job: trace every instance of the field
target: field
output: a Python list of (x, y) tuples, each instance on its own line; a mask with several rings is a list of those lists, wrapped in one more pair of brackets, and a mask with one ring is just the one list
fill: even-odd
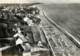
[(77, 37), (80, 38), (80, 4), (47, 4), (49, 5), (44, 5), (42, 6), (44, 11), (46, 11), (46, 14), (60, 26), (65, 29), (70, 33), (76, 37), (77, 39)]

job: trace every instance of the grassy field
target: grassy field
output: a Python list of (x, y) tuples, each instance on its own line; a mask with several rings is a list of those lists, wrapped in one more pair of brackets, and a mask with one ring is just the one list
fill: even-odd
[(49, 5), (44, 5), (42, 6), (46, 12), (49, 17), (53, 20), (59, 25), (65, 29), (70, 33), (75, 36), (80, 38), (80, 4), (47, 4)]

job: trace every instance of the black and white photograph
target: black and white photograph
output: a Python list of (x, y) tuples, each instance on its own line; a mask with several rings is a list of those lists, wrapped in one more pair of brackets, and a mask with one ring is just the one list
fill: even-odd
[(0, 56), (80, 56), (80, 25), (80, 0), (0, 0)]

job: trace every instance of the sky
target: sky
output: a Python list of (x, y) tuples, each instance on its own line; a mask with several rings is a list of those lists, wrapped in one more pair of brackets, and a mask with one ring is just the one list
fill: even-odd
[(0, 3), (27, 3), (36, 2), (49, 3), (80, 3), (80, 0), (0, 0)]

